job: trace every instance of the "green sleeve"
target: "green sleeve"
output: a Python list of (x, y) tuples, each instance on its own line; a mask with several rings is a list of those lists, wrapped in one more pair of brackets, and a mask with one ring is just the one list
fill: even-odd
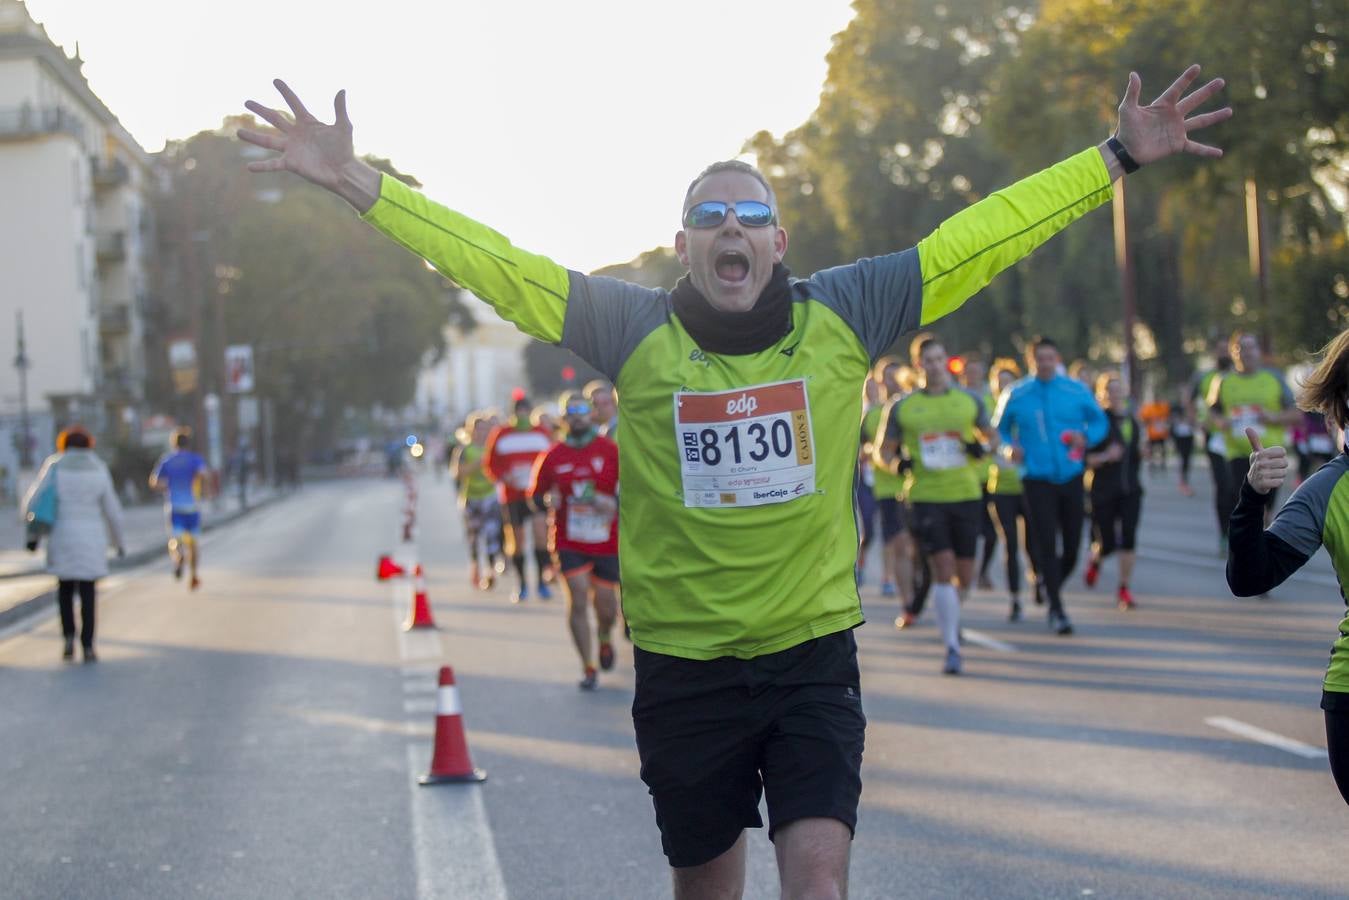
[(378, 230), (432, 264), (439, 272), (490, 304), (499, 315), (530, 336), (552, 343), (561, 342), (569, 288), (568, 271), (545, 257), (519, 250), (498, 232), (430, 200), (387, 174), (382, 176), (379, 200), (361, 217)]
[(1064, 227), (1114, 196), (1108, 172), (1098, 149), (1093, 147), (993, 194), (946, 220), (918, 244), (923, 283), (921, 322), (924, 326), (958, 309), (962, 303), (989, 283), (997, 273), (1022, 259)]

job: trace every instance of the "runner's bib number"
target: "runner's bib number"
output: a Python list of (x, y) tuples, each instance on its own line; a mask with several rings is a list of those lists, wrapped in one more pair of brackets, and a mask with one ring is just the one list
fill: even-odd
[(529, 488), (532, 466), (528, 464), (516, 464), (507, 471), (506, 478), (507, 483), (512, 489), (523, 491)]
[(1252, 428), (1257, 435), (1263, 435), (1265, 429), (1260, 420), (1261, 408), (1255, 405), (1242, 405), (1233, 407), (1230, 419), (1230, 426), (1232, 434), (1239, 437), (1244, 435), (1246, 428)]
[(677, 392), (674, 396), (675, 442), (680, 455), (682, 487), (685, 507), (747, 507), (787, 502), (815, 493), (815, 453), (808, 398), (804, 381), (800, 379), (715, 393)]
[(1315, 434), (1308, 437), (1308, 446), (1309, 452), (1320, 455), (1333, 455), (1333, 444), (1328, 434)]
[(568, 538), (579, 543), (600, 544), (607, 542), (610, 536), (612, 518), (590, 506), (573, 504), (568, 506), (566, 521), (566, 533)]
[(945, 432), (943, 433), (925, 433), (920, 436), (920, 456), (923, 467), (930, 471), (956, 469), (968, 464), (966, 449), (960, 434), (956, 432)]
[(1214, 432), (1209, 437), (1207, 444), (1207, 451), (1219, 455), (1223, 455), (1226, 451), (1226, 445), (1225, 436), (1220, 432)]

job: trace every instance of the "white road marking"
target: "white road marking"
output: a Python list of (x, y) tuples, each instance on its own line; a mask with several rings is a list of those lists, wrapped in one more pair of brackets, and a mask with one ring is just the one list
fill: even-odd
[[(507, 900), (506, 888), (482, 794), (482, 784), (419, 785), (416, 778), (425, 772), (434, 749), (430, 742), (406, 745), (418, 900)], [(402, 631), (413, 595), (411, 581), (404, 579), (391, 584), (390, 603), (402, 661), (404, 714), (417, 717), (419, 724), (408, 723), (408, 728), (425, 728), (428, 721), (434, 721), (441, 692), (437, 677), (444, 650), (438, 630)], [(415, 553), (406, 554), (412, 558), (399, 560), (410, 572), (415, 565)]]
[(415, 781), (429, 763), (430, 751), (426, 746), (407, 745), (407, 758), (412, 811), (414, 853), (417, 872), (417, 897), (421, 900), (468, 900), (506, 900), (507, 894), (486, 811), (480, 784), (451, 784), (423, 787)]
[(963, 628), (962, 633), (966, 642), (989, 649), (1005, 653), (1012, 653), (1019, 652), (1016, 646), (994, 638), (982, 632), (973, 629)]
[(1309, 745), (1250, 724), (1224, 716), (1217, 716), (1204, 719), (1209, 726), (1223, 730), (1258, 743), (1264, 744), (1307, 759), (1324, 759), (1329, 756), (1325, 749)]

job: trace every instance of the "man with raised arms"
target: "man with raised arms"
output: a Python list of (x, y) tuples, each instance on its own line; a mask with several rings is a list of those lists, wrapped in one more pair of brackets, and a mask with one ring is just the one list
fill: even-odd
[(746, 828), (761, 826), (757, 802), (765, 793), (784, 897), (846, 896), (849, 852), (858, 805), (864, 726), (853, 628), (863, 621), (854, 573), (858, 537), (852, 508), (861, 382), (871, 365), (904, 333), (952, 312), (1002, 270), (1112, 195), (1112, 183), (1127, 171), (1180, 152), (1218, 158), (1220, 149), (1191, 141), (1190, 131), (1228, 118), (1230, 109), (1196, 112), (1223, 87), (1219, 79), (1185, 95), (1200, 70), (1194, 65), (1149, 106), (1139, 106), (1140, 79), (1131, 73), (1115, 136), (960, 212), (910, 249), (793, 279), (783, 264), (788, 242), (769, 183), (746, 163), (715, 163), (693, 180), (683, 201), (675, 252), (690, 272), (670, 292), (582, 274), (517, 248), (497, 232), (430, 200), (355, 157), (344, 91), (335, 96), (335, 124), (321, 123), (283, 82), (275, 82), (293, 115), (251, 101), (246, 105), (277, 131), (240, 130), (240, 138), (278, 154), (248, 163), (253, 171), (291, 171), (345, 198), (367, 222), (485, 300), (528, 335), (569, 348), (611, 380), (624, 402), (620, 463), (624, 482), (619, 531), (626, 612), (635, 646), (636, 684), (633, 714), (643, 779), (650, 790), (677, 898), (738, 897), (744, 889)]

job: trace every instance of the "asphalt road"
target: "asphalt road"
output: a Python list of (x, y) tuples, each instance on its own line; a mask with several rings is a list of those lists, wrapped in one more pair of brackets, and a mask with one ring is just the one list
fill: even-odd
[[(593, 695), (580, 693), (560, 601), (511, 606), (506, 585), (486, 594), (469, 588), (449, 484), (424, 476), (416, 544), (396, 540), (404, 487), (395, 481), (357, 481), (313, 486), (207, 538), (203, 590), (191, 595), (161, 564), (109, 578), (102, 587), (98, 665), (62, 665), (58, 625), (52, 615), (0, 638), (0, 895), (7, 897), (372, 897), (653, 898), (670, 896), (668, 877), (631, 739), (631, 649)], [(1234, 600), (1224, 587), (1211, 512), (1203, 497), (1182, 499), (1160, 475), (1144, 505), (1143, 558), (1133, 584), (1140, 610), (1126, 614), (1113, 609), (1111, 567), (1094, 593), (1075, 580), (1067, 600), (1079, 633), (1067, 639), (1047, 634), (1039, 615), (1009, 625), (1002, 591), (978, 591), (966, 607), (966, 674), (941, 676), (941, 649), (930, 618), (910, 633), (892, 629), (897, 605), (864, 590), (868, 624), (859, 631), (868, 732), (863, 799), (852, 869), (852, 897), (1314, 897), (1346, 895), (1338, 858), (1349, 816), (1328, 775), (1318, 702), (1321, 671), (1343, 607), (1324, 556), (1267, 600)], [(483, 786), (414, 787), (430, 758), (436, 669), (443, 660), (455, 667), (473, 761), (490, 773)], [(440, 631), (401, 637), (409, 586), (374, 583), (373, 562), (382, 549), (420, 559)], [(752, 841), (748, 897), (777, 896), (771, 845), (759, 834)], [(1244, 724), (1293, 742), (1277, 746), (1250, 739)]]

